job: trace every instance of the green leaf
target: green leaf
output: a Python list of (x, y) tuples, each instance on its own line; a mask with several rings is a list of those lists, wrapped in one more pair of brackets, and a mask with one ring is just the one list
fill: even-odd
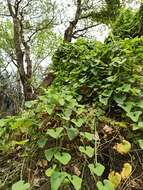
[(73, 127), (65, 129), (67, 130), (67, 134), (70, 140), (72, 140), (77, 136), (79, 132), (78, 129), (77, 129)]
[(39, 148), (43, 148), (46, 144), (47, 143), (47, 139), (39, 139), (37, 142)]
[(21, 180), (12, 185), (12, 190), (28, 190), (30, 188), (30, 184), (29, 183), (25, 183), (23, 182), (25, 181)]
[(62, 107), (65, 103), (65, 102), (63, 98), (59, 98), (59, 103)]
[(85, 154), (89, 157), (92, 158), (94, 154), (94, 148), (93, 148), (90, 146), (82, 147), (84, 146), (79, 146), (80, 153), (81, 152)]
[(68, 164), (71, 159), (71, 155), (69, 153), (63, 152), (62, 153), (58, 152), (53, 156), (58, 160), (58, 161), (64, 165)]
[(69, 108), (65, 109), (64, 110), (62, 118), (68, 121), (70, 120), (70, 117), (72, 113), (72, 109), (71, 108), (67, 109)]
[(12, 124), (11, 128), (14, 129), (21, 128), (25, 128), (26, 126), (26, 128), (30, 127), (33, 123), (31, 119), (21, 117), (21, 118), (16, 119), (14, 123)]
[(143, 122), (138, 122), (138, 124), (134, 124), (133, 126), (133, 130), (136, 130), (143, 129)]
[(92, 174), (96, 174), (97, 176), (101, 176), (103, 173), (105, 169), (105, 168), (102, 164), (98, 163), (97, 164), (93, 165), (95, 164), (89, 164), (88, 166), (90, 170), (90, 171)]
[(134, 102), (127, 102), (122, 105), (119, 105), (120, 107), (128, 113), (130, 112), (134, 104)]
[(36, 101), (26, 101), (25, 103), (25, 107), (30, 108), (35, 104), (38, 102)]
[(45, 156), (48, 161), (52, 161), (51, 160), (56, 152), (57, 150), (57, 148), (51, 148), (47, 150), (45, 150), (44, 154), (45, 152)]
[(108, 103), (108, 101), (109, 97), (103, 97), (101, 94), (99, 97), (99, 101), (106, 106)]
[(112, 183), (108, 180), (104, 180), (103, 183), (100, 181), (97, 182), (97, 186), (98, 190), (115, 190), (115, 189)]
[(143, 128), (143, 122), (138, 122), (138, 128)]
[(112, 95), (113, 91), (114, 90), (106, 89), (102, 92), (102, 94), (101, 95), (105, 97), (110, 97)]
[(65, 172), (60, 172), (54, 171), (50, 179), (51, 185), (51, 190), (58, 190), (61, 185), (64, 181), (65, 177), (66, 179), (67, 173)]
[(46, 109), (47, 112), (50, 116), (53, 112), (53, 106), (47, 106)]
[(115, 96), (114, 99), (117, 104), (119, 104), (119, 106), (123, 104), (125, 102), (126, 98), (125, 96)]
[(83, 118), (77, 118), (79, 119), (74, 119), (70, 120), (78, 127), (81, 127), (85, 121), (85, 119)]
[(136, 106), (143, 109), (143, 101), (138, 101), (140, 102), (136, 103)]
[(117, 91), (124, 92), (129, 92), (131, 88), (131, 84), (124, 84), (124, 85), (116, 89)]
[(105, 79), (107, 79), (107, 81), (111, 82), (115, 82), (117, 79), (117, 75), (116, 74), (112, 76), (111, 76)]
[(79, 177), (75, 175), (71, 175), (73, 176), (68, 176), (69, 179), (73, 185), (75, 189), (76, 190), (80, 190), (81, 188), (82, 183), (82, 179)]
[(93, 140), (93, 136), (95, 136), (91, 133), (86, 132), (82, 132), (79, 134), (88, 140), (91, 141)]
[(29, 139), (25, 139), (27, 140), (18, 141), (14, 141), (12, 142), (16, 145), (25, 145), (28, 141), (29, 143)]
[(54, 172), (56, 168), (56, 165), (55, 165), (52, 167), (48, 168), (45, 172), (46, 176), (51, 177)]
[(139, 140), (138, 141), (139, 145), (142, 150), (143, 148), (143, 140), (141, 139)]
[(127, 115), (132, 121), (137, 122), (139, 120), (139, 116), (140, 116), (142, 112), (140, 111), (134, 111), (136, 112), (131, 112), (127, 113)]
[(0, 127), (3, 127), (7, 122), (5, 119), (0, 119)]
[(63, 128), (61, 127), (53, 129), (48, 129), (47, 132), (47, 134), (53, 138), (57, 139), (61, 137), (61, 132), (62, 134)]

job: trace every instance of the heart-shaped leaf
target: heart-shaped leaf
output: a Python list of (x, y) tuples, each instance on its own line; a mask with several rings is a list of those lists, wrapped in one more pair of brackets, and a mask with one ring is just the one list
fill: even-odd
[(57, 139), (61, 137), (61, 132), (62, 134), (63, 128), (61, 127), (53, 129), (48, 129), (47, 132), (47, 134), (53, 138)]
[(74, 119), (70, 120), (78, 127), (81, 127), (85, 121), (84, 118), (79, 118), (78, 119)]
[(65, 172), (60, 172), (54, 171), (50, 179), (51, 185), (51, 190), (58, 190), (61, 185), (63, 182), (67, 175), (67, 173)]
[(140, 116), (142, 112), (140, 111), (137, 111), (133, 112), (128, 112), (127, 115), (132, 121), (137, 122), (139, 120), (139, 116)]
[(79, 130), (73, 127), (70, 128), (67, 128), (67, 134), (70, 140), (72, 140), (77, 136), (79, 131), (77, 131)]
[(127, 154), (131, 149), (131, 143), (125, 140), (124, 139), (121, 143), (117, 143), (113, 148), (117, 150), (120, 154)]
[(89, 157), (92, 158), (94, 154), (94, 148), (93, 148), (90, 146), (82, 147), (84, 146), (79, 146), (80, 153), (81, 152), (85, 154)]
[(112, 183), (115, 188), (121, 183), (121, 179), (122, 179), (120, 174), (118, 172), (112, 171), (111, 173), (110, 171), (108, 178), (111, 183)]
[(121, 172), (121, 175), (122, 179), (125, 179), (129, 177), (132, 171), (132, 167), (129, 163), (125, 163)]
[(46, 176), (51, 177), (54, 172), (56, 168), (56, 165), (55, 165), (52, 167), (48, 168), (45, 172)]
[(107, 105), (108, 103), (109, 97), (103, 97), (101, 94), (99, 97), (99, 100), (102, 104)]
[(62, 107), (65, 103), (65, 102), (63, 98), (59, 98), (59, 103)]
[(69, 153), (63, 152), (62, 153), (58, 152), (53, 156), (58, 160), (58, 161), (64, 165), (68, 164), (68, 163), (71, 159), (71, 155)]
[(46, 144), (47, 143), (47, 139), (39, 139), (37, 142), (39, 148), (43, 148)]
[(98, 190), (115, 190), (115, 189), (112, 183), (108, 180), (104, 180), (103, 183), (100, 181), (97, 182), (97, 186)]
[(138, 143), (141, 149), (143, 149), (143, 139), (139, 139), (141, 140), (138, 140)]
[(122, 105), (119, 104), (120, 107), (128, 113), (130, 112), (134, 104), (134, 102), (127, 102)]
[(29, 183), (25, 183), (23, 182), (25, 181), (21, 180), (12, 185), (12, 190), (28, 190), (30, 188), (30, 184)]
[(52, 161), (51, 160), (56, 152), (57, 150), (57, 148), (51, 148), (47, 150), (45, 150), (45, 156), (48, 161)]
[(76, 190), (80, 190), (81, 188), (82, 183), (82, 179), (79, 177), (75, 175), (71, 176), (68, 176), (68, 177), (70, 181), (73, 185), (75, 189)]
[(116, 90), (118, 91), (125, 92), (129, 92), (129, 91), (131, 88), (131, 84), (123, 84), (123, 86), (117, 88)]
[(95, 164), (89, 164), (88, 166), (90, 170), (90, 171), (92, 174), (96, 174), (97, 176), (101, 176), (103, 173), (105, 169), (105, 168), (102, 164), (98, 163), (97, 164), (93, 165)]
[(86, 132), (81, 132), (80, 135), (90, 141), (92, 141), (94, 136), (92, 133)]

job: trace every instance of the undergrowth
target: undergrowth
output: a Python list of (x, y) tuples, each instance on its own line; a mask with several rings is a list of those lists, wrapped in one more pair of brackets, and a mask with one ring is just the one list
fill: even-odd
[[(56, 190), (60, 189), (91, 190), (95, 189), (102, 190), (126, 189), (132, 185), (133, 181), (129, 181), (136, 172), (140, 172), (140, 168), (143, 143), (142, 133), (143, 123), (143, 53), (142, 48), (143, 38), (134, 38), (103, 44), (93, 41), (88, 41), (81, 39), (74, 43), (62, 44), (55, 53), (53, 59), (53, 63), (50, 69), (56, 76), (52, 85), (47, 89), (43, 89), (43, 94), (36, 99), (30, 102), (26, 102), (24, 110), (18, 115), (6, 118), (0, 120), (0, 145), (1, 155), (7, 155), (3, 162), (7, 159), (11, 164), (11, 156), (16, 163), (19, 163), (19, 168), (14, 179), (4, 174), (5, 170), (1, 172), (0, 188), (5, 189), (21, 190), (32, 189), (47, 189)], [(16, 171), (13, 166), (13, 172)]]

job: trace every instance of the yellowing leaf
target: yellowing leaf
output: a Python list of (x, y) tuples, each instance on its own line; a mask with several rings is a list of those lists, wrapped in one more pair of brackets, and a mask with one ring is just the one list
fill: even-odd
[(111, 183), (112, 183), (115, 188), (120, 184), (121, 180), (121, 175), (117, 172), (113, 171), (109, 173), (108, 178)]
[(132, 171), (132, 167), (129, 163), (125, 163), (122, 170), (121, 175), (122, 179), (125, 179), (129, 177)]
[(117, 143), (113, 148), (117, 150), (120, 154), (127, 154), (131, 149), (131, 143), (125, 140), (123, 140), (122, 143)]

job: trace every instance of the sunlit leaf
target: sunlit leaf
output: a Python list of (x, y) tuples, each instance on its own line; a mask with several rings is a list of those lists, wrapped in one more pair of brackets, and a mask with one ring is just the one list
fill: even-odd
[(61, 127), (53, 129), (48, 129), (47, 132), (47, 134), (53, 138), (57, 139), (61, 137), (61, 132), (62, 134), (63, 128)]
[(112, 183), (115, 188), (121, 183), (121, 174), (120, 174), (117, 172), (113, 171), (109, 173), (108, 178), (111, 183)]
[(58, 152), (55, 154), (54, 153), (54, 157), (61, 163), (65, 165), (68, 164), (71, 159), (71, 155), (69, 153), (63, 152), (62, 153)]
[(104, 172), (105, 168), (102, 164), (98, 163), (96, 164), (89, 164), (88, 166), (90, 170), (90, 171), (92, 174), (96, 174), (98, 176), (102, 176), (103, 172)]
[(94, 148), (93, 148), (90, 146), (82, 147), (84, 146), (79, 146), (80, 153), (81, 152), (85, 154), (89, 157), (92, 158), (94, 154)]
[(125, 163), (121, 172), (121, 175), (122, 179), (125, 179), (129, 177), (132, 171), (132, 167), (129, 163)]
[(12, 190), (28, 190), (30, 188), (30, 184), (29, 183), (25, 183), (23, 182), (25, 181), (21, 180), (12, 185)]
[(51, 186), (51, 190), (58, 190), (61, 185), (64, 181), (65, 177), (66, 179), (67, 173), (66, 172), (62, 172), (54, 171), (52, 174), (51, 179), (50, 177)]
[(69, 176), (69, 179), (73, 185), (75, 189), (76, 190), (80, 190), (81, 188), (82, 183), (82, 179), (79, 177), (75, 175), (71, 175), (73, 176)]

